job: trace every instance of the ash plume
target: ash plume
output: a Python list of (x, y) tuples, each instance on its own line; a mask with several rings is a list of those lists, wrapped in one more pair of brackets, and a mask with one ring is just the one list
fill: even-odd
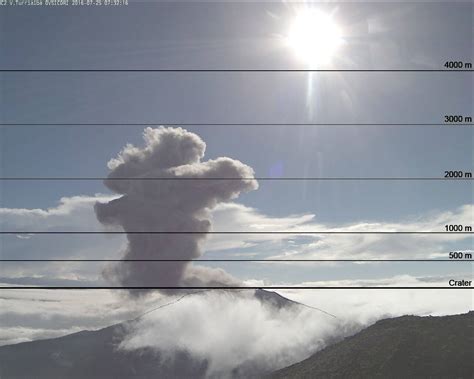
[[(116, 158), (109, 161), (108, 166), (111, 171), (104, 183), (109, 189), (121, 196), (106, 203), (97, 202), (94, 207), (97, 218), (104, 225), (120, 227), (127, 233), (127, 246), (123, 259), (195, 259), (203, 255), (200, 246), (211, 228), (208, 211), (221, 202), (225, 202), (238, 197), (240, 193), (258, 189), (256, 180), (244, 180), (255, 176), (253, 169), (237, 160), (222, 157), (212, 160), (203, 161), (206, 145), (199, 136), (182, 128), (162, 127), (157, 128), (145, 128), (143, 135), (145, 146), (141, 148), (129, 144), (120, 152)], [(178, 286), (235, 284), (235, 280), (223, 270), (191, 265), (189, 262), (121, 262), (106, 269), (104, 274), (107, 279), (124, 286), (158, 286), (169, 287)], [(133, 232), (198, 232), (203, 234), (133, 234)], [(235, 178), (243, 180), (209, 180), (209, 178)], [(180, 178), (194, 178), (189, 180), (174, 180)], [(166, 180), (155, 180), (151, 178), (166, 178)]]

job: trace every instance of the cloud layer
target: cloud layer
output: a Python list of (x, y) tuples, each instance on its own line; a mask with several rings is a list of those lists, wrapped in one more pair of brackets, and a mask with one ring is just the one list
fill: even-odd
[(163, 360), (173, 359), (176, 353), (184, 350), (194, 357), (208, 362), (207, 377), (218, 378), (232, 377), (231, 373), (240, 377), (248, 377), (258, 372), (280, 368), (306, 358), (311, 353), (324, 347), (329, 341), (357, 330), (361, 326), (348, 322), (339, 320), (312, 309), (299, 306), (287, 306), (279, 309), (269, 303), (260, 301), (253, 295), (253, 291), (234, 292), (224, 291), (215, 291), (194, 295), (167, 308), (148, 314), (131, 327), (119, 347), (126, 350), (150, 348), (159, 352)]
[[(276, 235), (258, 234), (254, 235), (211, 235), (199, 244), (199, 252), (205, 252), (205, 258), (254, 258), (331, 259), (358, 258), (362, 259), (391, 258), (395, 259), (446, 258), (449, 251), (472, 251), (472, 236), (464, 234), (418, 235)], [(212, 222), (213, 230), (246, 230), (250, 231), (281, 230), (297, 231), (314, 230), (352, 230), (356, 231), (385, 230), (397, 231), (404, 230), (443, 230), (445, 224), (471, 224), (473, 206), (468, 204), (450, 211), (432, 212), (414, 219), (401, 220), (397, 222), (386, 222), (374, 220), (335, 226), (321, 222), (312, 214), (292, 215), (278, 218), (264, 214), (257, 209), (231, 202), (218, 204), (208, 212), (206, 217)], [(106, 236), (98, 234), (87, 237), (70, 235), (1, 235), (2, 259), (67, 258), (88, 258), (121, 259), (128, 243), (123, 235)], [(24, 209), (0, 208), (0, 229), (5, 230), (103, 230), (103, 226), (97, 222), (92, 206), (98, 201), (104, 203), (116, 199), (117, 195), (63, 197), (57, 207), (47, 209)], [(30, 285), (35, 277), (44, 285), (57, 285), (56, 279), (91, 281), (97, 286), (104, 266), (96, 262), (92, 263), (30, 264), (9, 262), (2, 265), (0, 275), (4, 277), (27, 278)], [(281, 267), (284, 271), (286, 283), (292, 284), (311, 279), (301, 277), (302, 268), (300, 263), (270, 264), (232, 264), (218, 265), (242, 280), (266, 277), (270, 268)], [(467, 263), (455, 263), (424, 265), (428, 274), (432, 268), (444, 268), (453, 272), (465, 271)], [(187, 268), (187, 282), (200, 284), (196, 281), (201, 275), (201, 266), (192, 269)], [(366, 274), (376, 271), (381, 275), (392, 276), (394, 271), (384, 274), (386, 266), (365, 264)], [(348, 263), (344, 266), (333, 264), (332, 268), (341, 267), (335, 280), (347, 277)], [(221, 270), (212, 272), (212, 277), (218, 282), (224, 282), (228, 276)], [(419, 275), (424, 273), (411, 271), (409, 266), (391, 266), (403, 268), (404, 272)], [(274, 279), (267, 280), (266, 284), (277, 284), (283, 281), (280, 274), (280, 280)], [(165, 268), (171, 263), (157, 263), (148, 264)], [(307, 267), (310, 272), (317, 264)], [(131, 263), (120, 263), (125, 267)]]

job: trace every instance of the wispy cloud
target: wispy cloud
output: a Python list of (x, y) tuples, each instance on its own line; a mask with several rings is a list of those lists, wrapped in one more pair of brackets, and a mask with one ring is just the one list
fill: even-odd
[[(307, 231), (443, 231), (446, 224), (472, 224), (473, 205), (468, 204), (450, 211), (429, 213), (415, 218), (391, 222), (380, 220), (369, 220), (337, 226), (321, 222), (314, 214), (291, 215), (284, 217), (268, 216), (257, 209), (233, 202), (219, 204), (208, 212), (214, 231), (295, 231), (295, 235), (253, 234), (221, 235), (211, 234), (201, 245), (201, 250), (208, 258), (237, 258), (241, 257), (290, 259), (392, 259), (445, 258), (451, 249), (472, 250), (472, 237), (466, 234), (396, 235), (364, 234), (360, 235), (296, 234)], [(127, 241), (123, 235), (92, 235), (87, 238), (80, 236), (70, 236), (21, 234), (19, 238), (13, 235), (0, 236), (3, 244), (2, 255), (3, 259), (29, 259), (79, 258), (120, 259), (125, 255)], [(0, 208), (2, 230), (85, 230), (100, 231), (105, 229), (96, 219), (92, 206), (98, 201), (105, 202), (117, 198), (109, 195), (63, 197), (57, 206), (49, 209), (20, 209)], [(60, 277), (66, 279), (78, 278), (96, 281), (104, 266), (97, 264), (26, 265), (9, 263), (2, 265), (1, 276), (42, 276), (51, 278)]]
[(207, 251), (243, 248), (253, 248), (262, 252), (269, 252), (271, 258), (316, 259), (374, 259), (403, 258), (407, 259), (447, 257), (446, 244), (458, 241), (470, 241), (472, 236), (463, 234), (402, 234), (390, 235), (378, 234), (332, 235), (324, 234), (314, 235), (310, 234), (304, 235), (304, 232), (319, 231), (323, 233), (329, 231), (370, 232), (387, 231), (391, 232), (410, 231), (427, 231), (444, 232), (446, 224), (460, 224), (471, 225), (472, 219), (473, 207), (470, 203), (451, 211), (432, 213), (412, 219), (402, 220), (398, 222), (364, 221), (341, 225), (334, 225), (318, 222), (315, 214), (296, 215), (280, 218), (273, 218), (261, 213), (256, 209), (237, 204), (222, 204), (213, 213), (216, 230), (281, 231), (295, 232), (295, 235), (265, 235), (211, 236), (206, 246)]

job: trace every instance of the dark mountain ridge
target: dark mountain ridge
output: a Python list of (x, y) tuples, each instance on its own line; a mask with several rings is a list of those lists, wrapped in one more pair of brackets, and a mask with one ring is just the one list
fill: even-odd
[(474, 311), (466, 314), (437, 317), (406, 316), (382, 320), (356, 334), (322, 350), (303, 361), (273, 373), (270, 378), (352, 378), (424, 378), (437, 379), (446, 378), (466, 379), (474, 377), (474, 331), (473, 327)]

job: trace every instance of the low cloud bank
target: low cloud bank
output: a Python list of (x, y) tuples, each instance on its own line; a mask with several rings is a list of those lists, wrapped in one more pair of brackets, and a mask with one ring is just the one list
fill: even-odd
[[(257, 372), (271, 371), (300, 361), (329, 345), (355, 333), (381, 319), (409, 314), (422, 315), (441, 315), (467, 312), (472, 309), (472, 300), (467, 290), (453, 293), (425, 290), (310, 290), (294, 290), (280, 291), (287, 298), (330, 312), (338, 318), (332, 317), (321, 311), (287, 301), (287, 306), (277, 307), (270, 302), (257, 299), (252, 291), (215, 291), (189, 296), (170, 306), (147, 314), (129, 329), (119, 348), (130, 351), (146, 348), (156, 350), (164, 365), (177, 354), (184, 351), (199, 360), (205, 360), (208, 364), (207, 377), (214, 378), (237, 376), (246, 377)], [(427, 277), (419, 278), (405, 276), (369, 281), (373, 285), (399, 285), (407, 281), (413, 283), (439, 285), (444, 282), (444, 278)], [(360, 285), (358, 281), (323, 283), (327, 285)], [(303, 285), (317, 285), (322, 283), (303, 283)]]
[(273, 370), (296, 362), (305, 358), (312, 353), (322, 348), (329, 342), (358, 330), (360, 325), (341, 321), (316, 310), (288, 302), (286, 306), (279, 308), (267, 301), (262, 301), (256, 298), (253, 291), (234, 292), (224, 291), (214, 291), (187, 297), (172, 306), (147, 314), (132, 327), (120, 345), (120, 349), (129, 350), (147, 348), (156, 349), (164, 364), (178, 353), (185, 351), (197, 360), (206, 360), (208, 364), (207, 377), (229, 377), (233, 373), (243, 377), (263, 371)]

